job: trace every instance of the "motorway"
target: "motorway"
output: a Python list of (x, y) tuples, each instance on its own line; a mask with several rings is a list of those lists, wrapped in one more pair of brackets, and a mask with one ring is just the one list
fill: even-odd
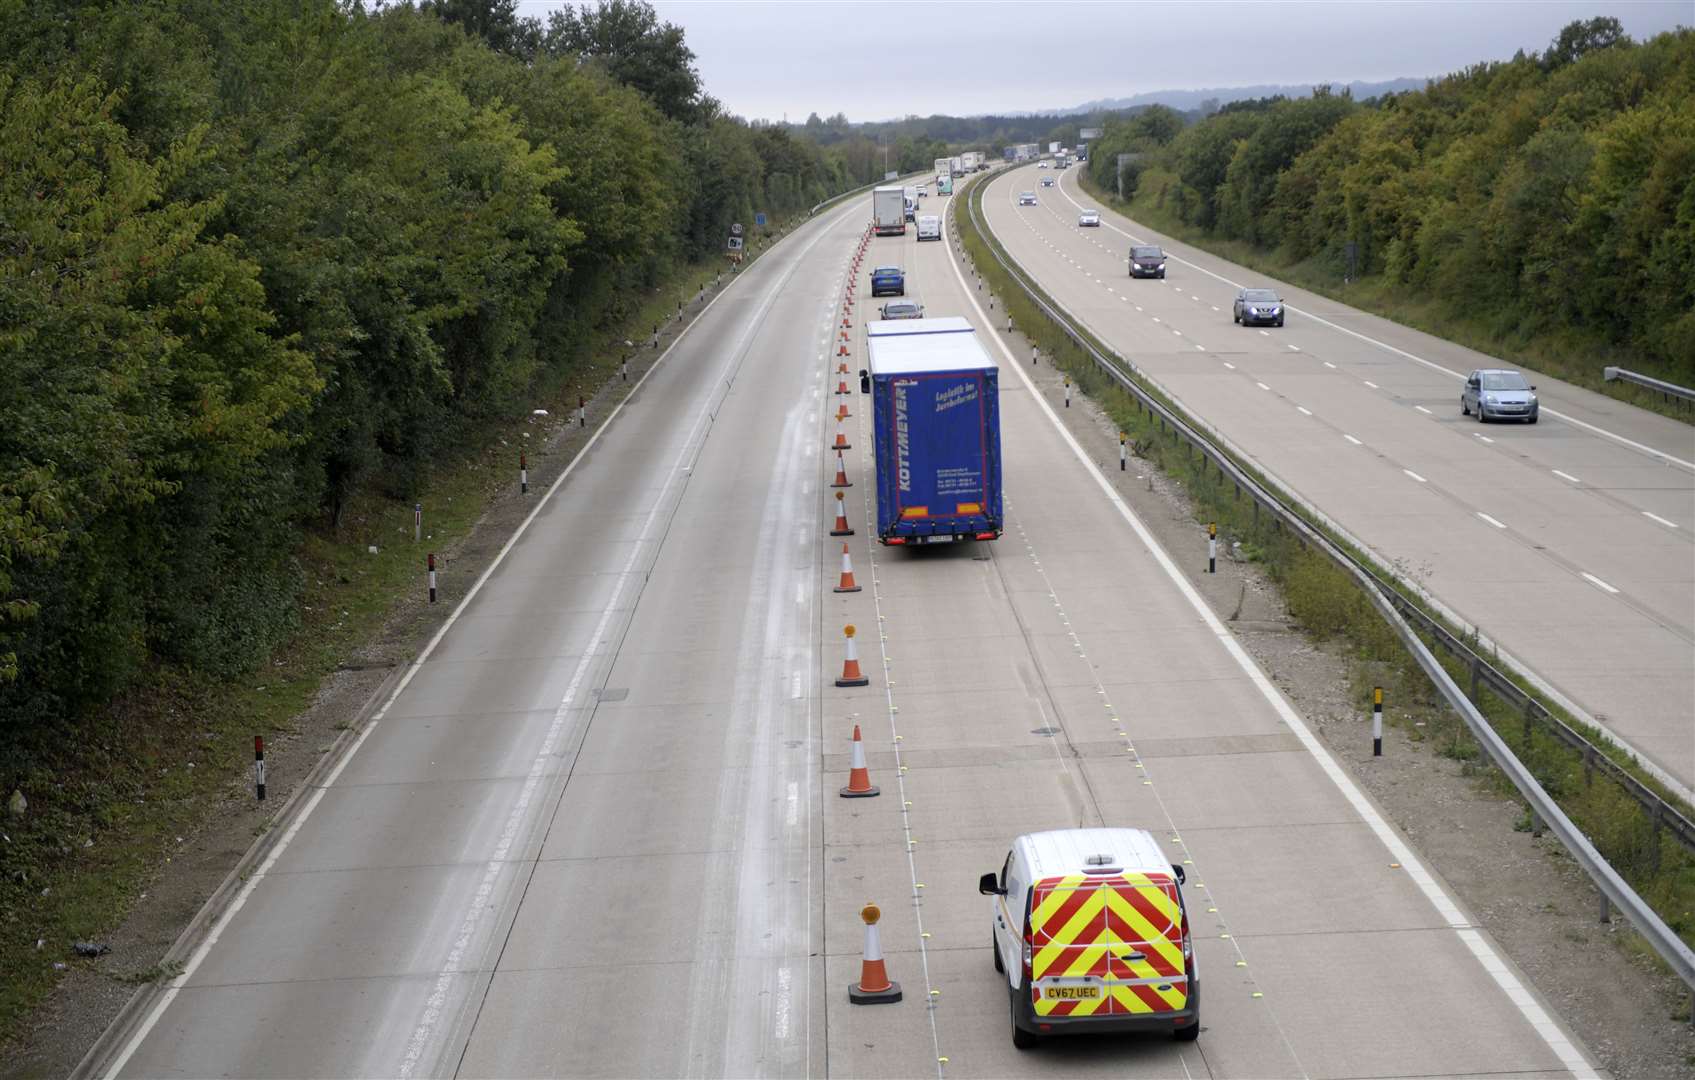
[[(1695, 431), (1683, 424), (1549, 378), (1535, 376), (1543, 413), (1539, 424), (1482, 424), (1461, 414), (1457, 398), (1467, 372), (1508, 364), (1263, 277), (1103, 210), (1100, 228), (1078, 228), (1078, 213), (1097, 204), (1078, 187), (1077, 170), (1045, 171), (1030, 165), (998, 176), (983, 195), (988, 225), (1006, 248), (1057, 301), (1247, 459), (1301, 495), (1311, 506), (1531, 676), (1564, 705), (1609, 730), (1686, 798), (1695, 783)], [(1233, 325), (1230, 308), (1238, 287), (1275, 287), (1289, 304), (1285, 328), (1250, 328)], [(1162, 244), (1169, 256), (1166, 280), (1128, 279), (1125, 261), (1130, 242)], [(1020, 190), (1037, 191), (1037, 207), (1015, 205)], [(1058, 175), (1057, 187), (1039, 187), (1039, 177)]]
[[(1069, 436), (1000, 345), (1008, 528), (999, 542), (910, 552), (871, 543), (870, 427), (862, 396), (848, 396), (849, 547), (863, 592), (836, 594), (841, 541), (831, 538), (835, 351), (847, 265), (867, 213), (858, 199), (797, 231), (750, 267), (684, 335), (564, 475), (323, 782), (278, 829), (267, 854), (179, 975), (120, 1022), (124, 1035), (98, 1072), (126, 1076), (1143, 1076), (1286, 1077), (1594, 1075), (1581, 1048), (1335, 762)], [(989, 908), (975, 884), (1022, 831), (1096, 823), (1148, 827), (1187, 870), (1205, 1027), (1195, 1044), (1160, 1037), (1075, 1039), (1020, 1053), (1010, 1045), (1006, 986), (991, 966)], [(949, 242), (919, 244), (907, 236), (874, 240), (866, 263), (901, 262), (931, 315), (963, 314), (989, 333)], [(883, 906), (882, 947), (906, 997), (897, 1005), (852, 1007), (866, 900)], [(852, 725), (863, 727), (878, 798), (842, 800)], [(837, 689), (845, 623), (857, 624), (870, 687)], [(863, 275), (850, 331), (855, 352), (870, 306)]]

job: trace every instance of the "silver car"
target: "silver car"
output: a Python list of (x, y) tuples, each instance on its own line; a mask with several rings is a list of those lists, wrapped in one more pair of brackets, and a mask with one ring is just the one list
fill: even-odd
[(1233, 305), (1233, 321), (1244, 326), (1263, 324), (1280, 327), (1284, 325), (1285, 317), (1284, 305), (1276, 292), (1268, 289), (1243, 289), (1238, 293)]
[(884, 320), (907, 319), (923, 319), (923, 308), (921, 304), (909, 301), (887, 302), (881, 308), (881, 316)]
[(1031, 191), (1025, 191), (1018, 194), (1018, 206), (1033, 206), (1037, 205), (1037, 198), (1035, 192)]
[(1100, 216), (1097, 210), (1085, 210), (1079, 215), (1078, 224), (1079, 227), (1100, 227)]
[(1539, 402), (1534, 392), (1535, 388), (1517, 371), (1506, 369), (1480, 369), (1470, 373), (1461, 395), (1462, 415), (1475, 415), (1480, 423), (1493, 419), (1519, 419), (1535, 425), (1539, 417)]

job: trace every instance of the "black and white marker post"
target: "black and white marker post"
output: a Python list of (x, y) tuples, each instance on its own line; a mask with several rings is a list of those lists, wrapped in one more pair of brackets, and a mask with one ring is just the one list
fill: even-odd
[(1071, 404), (1071, 385), (1068, 374), (1064, 379), (1064, 404), (1065, 408), (1069, 408)]
[(437, 600), (436, 556), (432, 551), (427, 558), (428, 602), (434, 604)]
[(1372, 734), (1373, 738), (1373, 757), (1382, 757), (1382, 713), (1383, 691), (1381, 687), (1374, 687), (1373, 694)]
[(579, 394), (578, 419), (580, 428), (586, 427), (586, 406), (584, 397)]
[(1127, 464), (1127, 440), (1125, 432), (1119, 432), (1120, 459), (1120, 466), (1121, 472), (1126, 471)]
[(415, 503), (414, 508), (414, 543), (421, 542), (421, 533), (422, 507), (421, 503)]
[(1216, 532), (1216, 523), (1209, 523), (1208, 530), (1208, 574), (1216, 574), (1216, 553), (1217, 549)]
[(525, 452), (520, 452), (520, 488), (521, 494), (527, 494), (528, 489), (527, 468), (527, 460)]
[(262, 736), (256, 735), (254, 739), (254, 765), (256, 784), (256, 795), (258, 801), (264, 801), (266, 797), (266, 783), (264, 757), (264, 741)]

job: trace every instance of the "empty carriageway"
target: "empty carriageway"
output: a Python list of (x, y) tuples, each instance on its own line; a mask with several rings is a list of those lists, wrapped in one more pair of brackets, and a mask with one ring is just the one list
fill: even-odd
[[(1097, 203), (1078, 189), (1075, 169), (1062, 172), (1055, 188), (1036, 187), (1043, 171), (1026, 167), (994, 180), (983, 201), (988, 224), (1010, 253), (1074, 316), (1134, 363), (1219, 436), (1420, 587), (1441, 607), (1494, 644), (1569, 709), (1595, 720), (1633, 748), (1667, 781), (1687, 792), (1695, 776), (1695, 518), (1695, 435), (1688, 426), (1534, 375), (1543, 409), (1539, 424), (1482, 424), (1461, 415), (1458, 399), (1464, 374), (1502, 362), (1284, 286), (1160, 236), (1107, 209), (1100, 228), (1078, 228), (1078, 212)], [(1284, 328), (1234, 326), (1231, 303), (1239, 286), (1278, 288), (1291, 305)], [(1170, 257), (1164, 281), (1128, 278), (1124, 259), (1131, 242), (1162, 243)], [(1014, 205), (1018, 190), (1038, 190), (1037, 207)]]
[[(857, 1075), (1372, 1076), (1591, 1075), (1584, 1053), (1317, 742), (1298, 715), (1195, 594), (1105, 477), (1096, 472), (998, 343), (959, 270), (952, 242), (916, 244), (911, 236), (873, 240), (865, 265), (903, 264), (929, 316), (965, 315), (1000, 362), (1007, 533), (996, 542), (925, 549), (881, 548), (872, 534), (869, 398), (849, 394), (849, 548), (862, 592), (836, 594), (837, 568), (820, 560), (822, 671), (824, 929), (830, 1070)], [(989, 902), (975, 892), (978, 875), (999, 868), (1015, 834), (1099, 824), (1149, 828), (1186, 875), (1205, 1027), (1195, 1044), (1154, 1036), (1079, 1038), (1019, 1052), (1010, 1042), (1008, 985), (991, 964)], [(858, 976), (862, 929), (853, 913), (869, 899), (882, 906), (881, 948), (905, 996), (899, 1005), (851, 1006), (843, 988)], [(832, 798), (848, 777), (848, 740), (855, 724), (864, 732), (875, 799)], [(842, 625), (857, 625), (867, 688), (840, 689)], [(822, 491), (817, 519), (830, 521), (835, 500)]]

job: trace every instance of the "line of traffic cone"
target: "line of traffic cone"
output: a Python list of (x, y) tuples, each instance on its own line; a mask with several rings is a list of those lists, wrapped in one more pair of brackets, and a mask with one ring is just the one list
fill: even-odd
[(877, 905), (868, 903), (860, 913), (866, 927), (862, 972), (859, 982), (849, 986), (848, 995), (851, 1003), (862, 1005), (899, 1002), (902, 998), (901, 986), (888, 978), (885, 962), (881, 952), (877, 926), (881, 913)]

